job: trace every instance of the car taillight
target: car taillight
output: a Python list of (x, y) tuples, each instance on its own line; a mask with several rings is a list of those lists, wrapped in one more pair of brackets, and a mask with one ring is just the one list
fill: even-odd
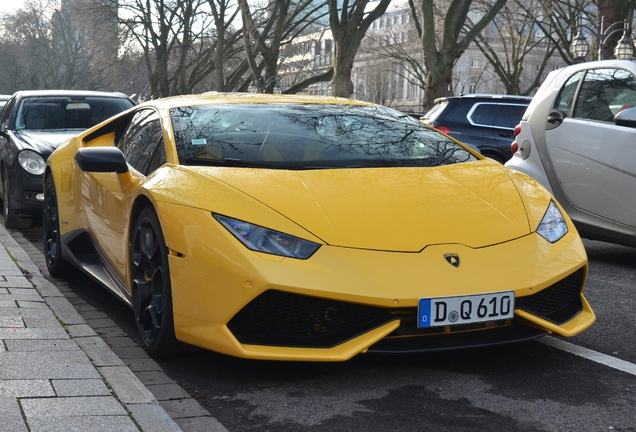
[(449, 128), (445, 126), (438, 126), (440, 125), (434, 127), (441, 132), (446, 134), (450, 134), (451, 132), (450, 128)]
[(515, 157), (519, 157), (523, 160), (527, 160), (530, 155), (531, 149), (531, 145), (530, 141), (526, 139), (520, 145), (517, 138), (520, 134), (522, 128), (520, 123), (514, 128), (514, 132), (515, 140), (511, 144), (511, 151)]

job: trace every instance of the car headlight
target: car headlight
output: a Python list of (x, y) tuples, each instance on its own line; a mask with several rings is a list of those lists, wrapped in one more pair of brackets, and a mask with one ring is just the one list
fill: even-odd
[(559, 209), (553, 201), (551, 201), (543, 218), (537, 229), (538, 234), (551, 243), (554, 243), (560, 239), (568, 233), (568, 229), (567, 224), (563, 215)]
[(18, 157), (19, 162), (23, 169), (29, 173), (35, 175), (41, 175), (44, 173), (46, 164), (44, 160), (38, 153), (28, 150), (27, 150), (20, 153)]
[(212, 215), (242, 243), (248, 248), (255, 251), (287, 257), (302, 259), (306, 259), (313, 255), (320, 246), (320, 244), (305, 240), (263, 227), (243, 221), (216, 214)]

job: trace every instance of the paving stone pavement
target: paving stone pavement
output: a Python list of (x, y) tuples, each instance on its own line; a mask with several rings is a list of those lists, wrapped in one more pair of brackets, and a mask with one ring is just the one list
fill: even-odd
[(99, 432), (155, 431), (216, 432), (228, 431), (181, 387), (167, 376), (155, 362), (103, 313), (83, 301), (64, 282), (48, 280), (43, 254), (16, 231), (9, 232), (0, 224), (0, 432), (64, 432), (68, 431)]

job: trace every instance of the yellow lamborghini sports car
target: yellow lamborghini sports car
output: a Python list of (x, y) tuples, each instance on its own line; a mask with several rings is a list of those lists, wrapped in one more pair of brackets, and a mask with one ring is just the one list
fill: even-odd
[(340, 98), (239, 94), (208, 94), (170, 98), (143, 103), (96, 126), (60, 146), (48, 160), (45, 175), (44, 241), (48, 268), (53, 277), (63, 276), (71, 263), (93, 277), (131, 306), (146, 349), (153, 355), (170, 355), (184, 343), (239, 357), (280, 360), (343, 361), (359, 353), (412, 352), (482, 346), (532, 339), (548, 333), (571, 337), (589, 327), (596, 318), (582, 293), (587, 275), (587, 257), (578, 233), (555, 199), (534, 180), (479, 155), (445, 135), (405, 115), (384, 107)]

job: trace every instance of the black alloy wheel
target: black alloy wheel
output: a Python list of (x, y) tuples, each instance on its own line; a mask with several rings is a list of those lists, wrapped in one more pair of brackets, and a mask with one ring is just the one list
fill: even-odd
[(168, 263), (168, 253), (157, 215), (153, 208), (149, 206), (143, 209), (136, 220), (132, 234), (130, 261), (130, 265), (132, 281), (132, 301), (137, 329), (143, 341), (144, 348), (151, 354), (155, 356), (167, 356), (175, 353), (179, 350), (180, 345), (175, 336), (174, 330), (171, 287)]
[(43, 211), (43, 243), (46, 261), (47, 269), (49, 273), (52, 277), (58, 278), (66, 276), (72, 268), (69, 262), (64, 259), (61, 248), (60, 224), (58, 214), (58, 209), (56, 191), (52, 176), (48, 175), (45, 180), (44, 188), (45, 192)]

